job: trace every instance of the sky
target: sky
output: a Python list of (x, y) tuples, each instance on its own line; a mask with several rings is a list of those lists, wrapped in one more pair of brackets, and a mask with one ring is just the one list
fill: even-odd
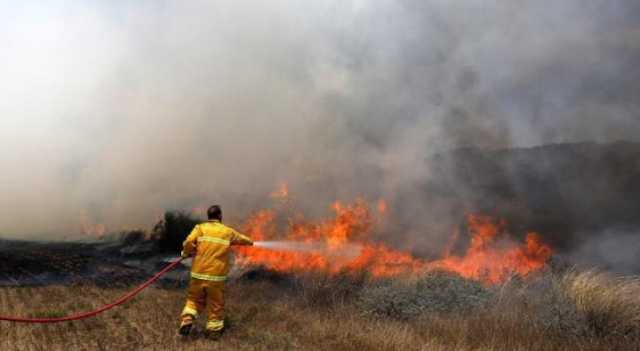
[(309, 213), (324, 213), (332, 200), (394, 198), (397, 189), (430, 177), (425, 158), (429, 155), (461, 147), (497, 149), (583, 141), (608, 142), (619, 140), (639, 141), (640, 125), (640, 3), (632, 0), (556, 1), (409, 0), (227, 1), (88, 1), (0, 2), (0, 234), (11, 237), (44, 236), (52, 238), (73, 236), (99, 223), (112, 230), (151, 227), (163, 210), (191, 208), (217, 202), (239, 218), (262, 206), (265, 195), (286, 181)]

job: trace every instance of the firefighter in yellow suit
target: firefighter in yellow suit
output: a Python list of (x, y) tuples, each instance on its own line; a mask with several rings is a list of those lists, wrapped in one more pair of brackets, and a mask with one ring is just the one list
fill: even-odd
[(208, 209), (207, 214), (209, 220), (196, 226), (183, 244), (182, 256), (187, 257), (195, 255), (192, 264), (190, 285), (188, 289), (186, 304), (182, 312), (179, 333), (184, 336), (188, 335), (198, 314), (206, 307), (208, 322), (206, 326), (207, 333), (214, 337), (219, 337), (224, 327), (224, 284), (230, 267), (229, 258), (229, 250), (231, 245), (253, 245), (253, 241), (248, 237), (239, 233), (235, 230), (222, 224), (222, 211), (220, 206), (214, 205)]

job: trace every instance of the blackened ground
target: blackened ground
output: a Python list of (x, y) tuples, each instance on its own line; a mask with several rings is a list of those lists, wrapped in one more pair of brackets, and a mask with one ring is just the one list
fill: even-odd
[[(0, 261), (2, 265), (0, 272), (0, 286), (30, 286), (47, 285), (57, 283), (76, 283), (84, 281), (90, 281), (99, 286), (125, 286), (148, 279), (150, 275), (158, 271), (167, 264), (167, 253), (157, 248), (157, 243), (153, 241), (142, 241), (134, 243), (123, 241), (111, 241), (88, 243), (62, 242), (33, 242), (0, 240)], [(188, 268), (180, 267), (162, 280), (166, 284), (180, 284), (185, 278), (183, 272)]]

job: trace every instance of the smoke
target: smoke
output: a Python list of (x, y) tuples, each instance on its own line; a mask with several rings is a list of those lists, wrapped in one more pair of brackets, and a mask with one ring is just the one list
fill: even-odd
[(389, 225), (411, 244), (425, 245), (448, 225), (449, 207), (415, 194), (432, 172), (426, 160), (429, 155), (464, 146), (486, 148), (525, 147), (559, 142), (637, 140), (640, 131), (639, 6), (636, 1), (477, 1), (408, 0), (400, 1), (279, 1), (257, 2), (237, 1), (63, 1), (40, 3), (0, 1), (0, 154), (0, 234), (7, 236), (73, 236), (100, 223), (112, 229), (147, 227), (166, 209), (186, 209), (220, 202), (232, 221), (262, 206), (277, 183), (287, 182), (305, 214), (325, 213), (331, 200), (359, 197), (388, 199), (395, 220)]
[(580, 237), (585, 239), (577, 243), (576, 248), (566, 255), (568, 256), (564, 258), (573, 263), (589, 267), (596, 266), (602, 269), (612, 270), (618, 273), (625, 274), (638, 274), (640, 271), (640, 267), (638, 263), (638, 258), (640, 254), (640, 236), (637, 229), (619, 228), (607, 228), (604, 232), (597, 235), (590, 233), (583, 233)]

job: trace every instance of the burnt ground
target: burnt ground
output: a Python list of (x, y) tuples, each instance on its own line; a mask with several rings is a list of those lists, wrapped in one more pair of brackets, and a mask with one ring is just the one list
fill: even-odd
[[(142, 243), (131, 245), (116, 241), (112, 242), (79, 243), (75, 242), (35, 242), (0, 240), (0, 261), (2, 265), (0, 272), (0, 287), (17, 286), (35, 286), (59, 283), (80, 283), (84, 281), (89, 281), (99, 286), (125, 286), (148, 279), (150, 275), (154, 273), (167, 264), (164, 260), (171, 255), (157, 249), (154, 242)], [(186, 267), (180, 266), (161, 280), (161, 284), (181, 284), (184, 280)]]

